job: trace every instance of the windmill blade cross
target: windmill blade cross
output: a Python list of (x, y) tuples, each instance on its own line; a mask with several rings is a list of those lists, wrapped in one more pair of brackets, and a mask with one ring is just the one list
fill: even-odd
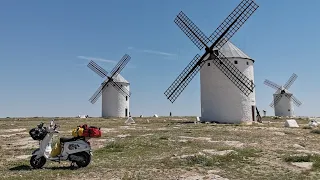
[(195, 24), (181, 11), (177, 16), (174, 21), (178, 26), (189, 38), (200, 50), (204, 47), (207, 47), (207, 44), (210, 40), (208, 38)]
[(118, 83), (112, 80), (111, 79), (110, 84), (117, 90), (125, 97), (125, 96), (129, 96), (130, 97), (131, 96), (131, 92), (130, 92), (125, 88)]
[(103, 78), (106, 77), (108, 72), (100, 66), (93, 61), (92, 60), (88, 63), (87, 67), (89, 67), (92, 71), (96, 72), (99, 76)]
[(110, 77), (112, 78), (117, 76), (122, 70), (129, 61), (130, 61), (131, 57), (129, 55), (125, 54), (122, 58), (113, 69), (111, 72), (111, 76)]
[(294, 82), (297, 78), (298, 77), (294, 72), (291, 77), (289, 79), (284, 86), (285, 89), (289, 89)]
[[(204, 63), (203, 61), (205, 57), (209, 54), (213, 54), (213, 49), (216, 48), (219, 50), (235, 33), (253, 13), (259, 6), (252, 0), (243, 0), (227, 18), (217, 29), (210, 37), (209, 40), (214, 43), (212, 44), (209, 49), (206, 45), (207, 39), (206, 37), (194, 23), (181, 11), (175, 21), (176, 23), (182, 30), (193, 42), (201, 50), (205, 45), (206, 47), (206, 51), (205, 53), (200, 59), (198, 54), (195, 57), (172, 84), (164, 93), (171, 102), (173, 103), (193, 78), (199, 71)], [(234, 72), (237, 68), (230, 65), (229, 69), (225, 67), (223, 72), (229, 75), (228, 77), (230, 80), (239, 78), (237, 77), (231, 78), (231, 76), (236, 76), (242, 74), (243, 79), (247, 82), (241, 82), (249, 91), (253, 92), (254, 85), (246, 76), (241, 73), (236, 73)], [(240, 88), (241, 91), (246, 92), (243, 88)], [(246, 93), (247, 97), (250, 93)], [(239, 86), (236, 84), (237, 88)], [(223, 59), (227, 61), (227, 59)], [(229, 71), (229, 73), (226, 72)]]
[(266, 79), (264, 82), (264, 84), (276, 90), (281, 90), (281, 86), (271, 81)]
[(103, 82), (89, 100), (92, 104), (94, 104), (102, 94), (103, 91), (106, 86), (111, 83), (119, 92), (125, 96), (129, 96), (132, 94), (126, 88), (122, 88), (122, 86), (115, 82), (113, 80), (114, 77), (118, 76), (118, 75), (122, 70), (131, 58), (129, 55), (125, 54), (122, 58), (116, 65), (111, 72), (111, 76), (109, 78), (107, 75), (107, 71), (106, 71), (101, 67), (93, 61), (91, 60), (87, 66), (92, 70), (102, 77), (108, 77), (108, 81), (107, 82)]
[[(237, 67), (230, 62), (219, 50), (223, 46), (240, 28), (244, 23), (255, 11), (259, 6), (252, 0), (243, 0), (234, 10), (224, 21), (215, 31), (209, 38), (213, 43), (210, 47), (211, 52), (215, 47), (218, 51), (219, 63), (220, 64), (222, 58), (224, 63), (228, 65), (228, 68), (226, 65), (225, 68), (219, 68), (243, 93), (247, 96), (252, 92), (255, 86), (252, 81), (241, 72), (239, 71)], [(218, 62), (214, 60), (214, 62), (217, 66)], [(243, 84), (241, 88), (239, 85), (240, 83)], [(235, 81), (236, 78), (239, 81)]]

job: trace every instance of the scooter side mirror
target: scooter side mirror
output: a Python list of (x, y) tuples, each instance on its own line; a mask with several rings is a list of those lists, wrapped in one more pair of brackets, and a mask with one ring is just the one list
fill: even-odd
[(43, 127), (44, 123), (42, 122), (38, 125), (38, 128), (42, 129), (41, 128)]

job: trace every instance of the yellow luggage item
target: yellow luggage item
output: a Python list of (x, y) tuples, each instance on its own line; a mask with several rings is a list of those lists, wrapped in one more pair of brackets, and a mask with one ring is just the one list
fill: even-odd
[(61, 145), (59, 141), (57, 142), (56, 142), (51, 152), (51, 157), (55, 157), (59, 155), (61, 152)]
[(83, 133), (84, 129), (79, 127), (77, 128), (75, 128), (72, 132), (72, 136), (77, 137), (78, 137), (81, 136), (79, 137), (83, 136)]

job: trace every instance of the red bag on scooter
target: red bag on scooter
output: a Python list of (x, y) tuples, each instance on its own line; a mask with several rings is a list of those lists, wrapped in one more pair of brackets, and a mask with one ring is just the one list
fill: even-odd
[(83, 134), (81, 134), (85, 137), (97, 138), (101, 137), (102, 133), (100, 129), (101, 128), (98, 128), (94, 126), (89, 126), (89, 127), (85, 124), (81, 126), (80, 127), (84, 129)]

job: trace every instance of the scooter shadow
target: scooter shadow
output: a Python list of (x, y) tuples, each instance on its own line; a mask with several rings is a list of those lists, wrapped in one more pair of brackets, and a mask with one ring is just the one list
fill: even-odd
[(44, 167), (43, 169), (58, 170), (75, 170), (80, 169), (80, 168), (73, 166), (61, 166), (57, 167)]
[[(47, 170), (45, 169), (52, 170), (74, 170), (79, 169), (78, 167), (70, 166), (60, 166), (58, 167), (44, 167), (40, 169), (43, 170)], [(33, 169), (31, 166), (25, 165), (18, 165), (20, 166), (13, 167), (8, 170), (13, 171), (26, 171), (35, 170), (37, 169)]]
[(32, 168), (30, 166), (26, 165), (18, 165), (20, 166), (13, 167), (8, 170), (13, 171), (22, 171), (31, 170)]

